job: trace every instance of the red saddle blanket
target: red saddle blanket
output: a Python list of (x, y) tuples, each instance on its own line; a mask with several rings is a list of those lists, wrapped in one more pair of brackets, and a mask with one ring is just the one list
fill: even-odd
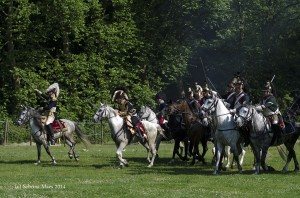
[(140, 131), (144, 134), (146, 134), (146, 131), (142, 123), (140, 122), (139, 121), (136, 125), (138, 128), (139, 126)]
[(62, 129), (66, 128), (65, 123), (63, 121), (59, 120), (54, 120), (52, 124), (52, 129), (53, 127), (54, 131), (62, 130)]

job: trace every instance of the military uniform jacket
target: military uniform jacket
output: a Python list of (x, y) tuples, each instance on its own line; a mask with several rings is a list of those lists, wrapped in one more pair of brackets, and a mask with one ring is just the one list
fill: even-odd
[(132, 116), (136, 115), (136, 109), (134, 108), (132, 103), (128, 101), (127, 100), (124, 104), (120, 105), (119, 112), (120, 110), (119, 115), (123, 117), (128, 115)]
[(157, 118), (161, 118), (163, 114), (163, 112), (162, 112), (167, 106), (167, 104), (163, 102), (163, 103), (158, 104), (157, 107), (157, 112), (158, 110), (157, 114)]
[(238, 94), (236, 94), (235, 99), (234, 105), (234, 109), (238, 109), (240, 107), (249, 103), (250, 99), (247, 93), (243, 92), (242, 92)]
[(273, 95), (269, 95), (269, 96), (264, 97), (262, 101), (261, 100), (261, 105), (263, 105), (266, 107), (263, 110), (263, 115), (267, 116), (272, 115), (278, 112), (279, 108), (278, 104), (275, 97)]
[(224, 98), (226, 102), (230, 104), (229, 108), (232, 109), (234, 108), (235, 101), (236, 97), (236, 93), (234, 92), (227, 92), (226, 94), (222, 96), (223, 100)]
[(47, 100), (47, 103), (45, 107), (43, 107), (43, 110), (47, 111), (56, 112), (57, 100), (51, 100), (50, 97), (46, 96), (48, 95), (42, 94), (40, 95)]

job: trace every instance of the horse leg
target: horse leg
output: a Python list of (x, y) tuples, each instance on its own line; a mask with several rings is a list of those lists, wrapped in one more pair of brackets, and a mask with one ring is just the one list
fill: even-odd
[(226, 155), (224, 158), (225, 161), (225, 157), (227, 158), (226, 159), (227, 163), (225, 167), (228, 168), (230, 167), (233, 168), (233, 159), (231, 164), (230, 157), (230, 153), (231, 155), (230, 150), (230, 146), (226, 146), (225, 149), (225, 155)]
[(149, 140), (148, 143), (149, 141), (149, 146), (152, 154), (152, 158), (150, 164), (148, 166), (149, 168), (153, 166), (155, 158), (156, 158), (157, 150), (156, 149), (155, 140)]
[(184, 159), (186, 161), (188, 161), (188, 148), (189, 142), (188, 144), (188, 139), (185, 139), (184, 141), (184, 145), (185, 149), (184, 147), (185, 152)]
[(66, 138), (65, 142), (70, 148), (70, 150), (68, 152), (68, 156), (70, 159), (74, 159), (72, 158), (74, 157), (76, 161), (79, 161), (79, 157), (75, 151), (75, 142), (74, 144), (71, 140), (67, 139)]
[(206, 163), (204, 157), (205, 156), (208, 149), (207, 142), (207, 140), (203, 140), (202, 143), (202, 150), (203, 148), (202, 156), (201, 154), (203, 164), (205, 164)]
[(55, 158), (51, 155), (49, 147), (46, 141), (47, 140), (43, 141), (43, 145), (47, 153), (50, 157), (52, 160), (52, 162), (55, 166), (56, 162)]
[[(159, 147), (161, 142), (164, 138), (161, 134), (159, 134), (156, 139), (156, 151), (158, 152)], [(158, 158), (158, 153), (157, 156)]]
[(195, 163), (196, 155), (196, 151), (195, 144), (193, 140), (190, 140), (189, 149), (188, 147), (189, 153), (192, 157), (192, 163), (191, 161), (190, 165), (194, 165)]
[(252, 148), (254, 155), (254, 172), (255, 170), (254, 174), (259, 174), (260, 172), (261, 159), (260, 148), (256, 147), (251, 146), (253, 147)]
[(41, 155), (41, 144), (36, 143), (37, 151), (38, 155), (38, 159), (36, 163), (35, 164), (37, 165), (41, 163), (40, 159)]
[(240, 162), (241, 167), (243, 164), (244, 159), (246, 152), (245, 148), (243, 147), (242, 146), (242, 150)]
[(262, 150), (261, 160), (261, 164), (262, 168), (266, 171), (271, 171), (275, 169), (270, 166), (267, 166), (265, 162), (266, 157), (267, 155), (268, 147), (263, 147)]
[(299, 171), (299, 165), (296, 155), (295, 151), (293, 155), (293, 156), (295, 168), (294, 171), (296, 171), (294, 172)]
[(292, 158), (292, 155), (294, 154), (291, 154), (296, 152), (294, 150), (290, 150), (292, 151), (289, 151), (287, 158), (287, 159), (286, 163), (281, 172), (284, 173), (286, 173), (288, 169), (288, 167)]
[(175, 159), (176, 151), (175, 152), (176, 148), (176, 140), (173, 147), (172, 159), (171, 157), (171, 160), (167, 163), (170, 164), (174, 163)]
[(178, 139), (175, 140), (174, 151), (181, 160), (184, 161), (186, 160), (186, 157), (183, 157), (179, 151), (180, 147), (180, 139), (176, 138)]
[(211, 174), (215, 175), (218, 174), (220, 169), (219, 168), (220, 161), (221, 157), (221, 153), (223, 152), (224, 146), (220, 145), (218, 142), (217, 145), (216, 160), (215, 169), (213, 173)]
[(120, 164), (120, 168), (123, 168), (124, 166), (128, 166), (128, 164), (127, 160), (126, 160), (122, 158), (122, 154), (123, 150), (127, 144), (123, 142), (119, 143), (121, 144), (116, 145), (117, 147), (116, 155), (119, 160)]
[(233, 153), (234, 155), (234, 160), (232, 161), (236, 161), (238, 168), (239, 171), (238, 172), (240, 175), (242, 172), (242, 167), (239, 161), (239, 155), (238, 148), (234, 147)]

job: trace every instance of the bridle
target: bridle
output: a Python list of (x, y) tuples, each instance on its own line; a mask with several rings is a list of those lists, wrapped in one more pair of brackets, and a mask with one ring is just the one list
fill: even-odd
[(248, 110), (247, 114), (244, 116), (238, 115), (238, 117), (240, 117), (243, 121), (245, 123), (249, 122), (250, 120), (251, 122), (251, 119), (254, 113), (254, 109), (247, 108)]
[(213, 102), (211, 103), (209, 107), (205, 108), (207, 107), (204, 107), (204, 104), (201, 108), (202, 110), (207, 113), (211, 112), (212, 110), (213, 109), (217, 106), (218, 102), (217, 98), (216, 97), (212, 97), (214, 98), (211, 98)]
[[(97, 111), (95, 115), (99, 118), (97, 119), (101, 121), (103, 120), (103, 115), (106, 115), (103, 113), (109, 112), (109, 110), (105, 107), (102, 108), (101, 106), (98, 111)], [(107, 117), (108, 120), (114, 117), (116, 117), (116, 115), (109, 117)]]
[(18, 120), (17, 123), (20, 123), (20, 125), (23, 124), (31, 119), (32, 117), (30, 113), (30, 111), (28, 107), (24, 107), (25, 109), (21, 111), (24, 112), (26, 110), (26, 114), (25, 112), (23, 116), (23, 112), (21, 115)]

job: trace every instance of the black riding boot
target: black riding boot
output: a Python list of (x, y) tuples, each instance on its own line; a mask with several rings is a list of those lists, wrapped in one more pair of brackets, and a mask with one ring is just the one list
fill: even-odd
[(140, 130), (139, 127), (135, 127), (135, 129), (137, 136), (142, 140), (140, 141), (144, 142), (144, 136)]
[(47, 137), (49, 137), (48, 142), (51, 142), (51, 145), (55, 145), (54, 134), (52, 126), (52, 124), (49, 124), (45, 126), (47, 131)]

